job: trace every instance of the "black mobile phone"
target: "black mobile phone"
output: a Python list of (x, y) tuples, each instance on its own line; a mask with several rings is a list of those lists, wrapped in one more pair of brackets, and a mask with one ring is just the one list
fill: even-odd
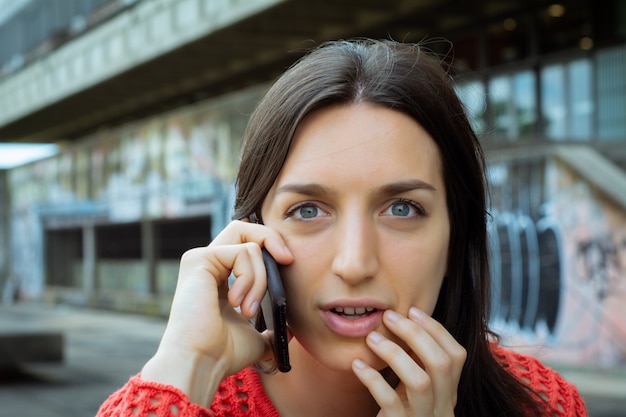
[(291, 368), (289, 361), (287, 323), (287, 305), (284, 288), (282, 282), (276, 262), (266, 249), (262, 248), (263, 259), (267, 275), (267, 290), (261, 304), (262, 314), (266, 327), (270, 334), (272, 348), (279, 372), (288, 372)]

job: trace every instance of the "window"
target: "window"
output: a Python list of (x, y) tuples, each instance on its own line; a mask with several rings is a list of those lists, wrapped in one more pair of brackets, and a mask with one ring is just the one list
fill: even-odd
[(591, 62), (587, 59), (575, 60), (568, 65), (568, 89), (570, 97), (569, 120), (569, 136), (574, 139), (580, 139), (591, 138), (593, 134), (593, 113), (594, 109), (592, 85), (592, 77), (593, 71)]
[(561, 139), (565, 138), (567, 129), (566, 122), (566, 112), (565, 77), (564, 65), (555, 65), (544, 68), (541, 73), (541, 91), (543, 116), (542, 120), (543, 132), (545, 136), (550, 138)]
[(178, 261), (185, 251), (191, 248), (205, 246), (211, 241), (211, 218), (208, 216), (201, 217), (180, 219), (163, 221), (156, 223), (156, 239), (158, 243), (157, 255), (158, 259), (168, 259)]
[(489, 83), (489, 100), (493, 126), (489, 129), (494, 136), (512, 139), (532, 135), (535, 130), (537, 106), (535, 86), (536, 78), (533, 72), (529, 70), (494, 77)]
[(140, 223), (130, 223), (128, 224), (121, 224), (101, 226), (96, 228), (97, 250), (97, 255), (98, 259), (142, 259), (141, 232), (141, 227)]
[(626, 95), (626, 47), (622, 46), (621, 47), (598, 52), (597, 63), (597, 74), (596, 78), (598, 93), (598, 135), (600, 140), (623, 140), (626, 135)]
[(83, 240), (82, 229), (78, 228), (70, 229), (48, 230), (45, 232), (46, 284), (50, 286), (60, 287), (81, 288), (82, 284)]
[(481, 134), (485, 132), (486, 128), (485, 112), (486, 108), (486, 96), (484, 83), (480, 81), (470, 81), (468, 82), (460, 83), (456, 85), (456, 91), (460, 99), (465, 106), (467, 115), (474, 130), (477, 134)]
[(581, 59), (572, 62), (547, 66), (541, 70), (541, 93), (543, 134), (549, 139), (591, 139), (593, 132), (592, 114), (593, 110), (592, 83), (592, 65), (588, 59)]

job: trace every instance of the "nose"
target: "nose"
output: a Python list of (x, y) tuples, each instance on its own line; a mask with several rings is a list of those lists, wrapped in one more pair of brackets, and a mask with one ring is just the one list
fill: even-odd
[(370, 279), (376, 275), (379, 266), (378, 262), (377, 245), (378, 245), (375, 227), (373, 220), (364, 216), (351, 216), (340, 221), (336, 226), (334, 240), (335, 252), (332, 264), (332, 272), (347, 283), (354, 285)]

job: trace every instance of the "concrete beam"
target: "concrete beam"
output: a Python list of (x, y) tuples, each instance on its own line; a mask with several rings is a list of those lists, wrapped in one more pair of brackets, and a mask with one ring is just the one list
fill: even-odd
[(0, 367), (13, 367), (24, 363), (41, 362), (59, 362), (63, 361), (63, 351), (64, 339), (62, 333), (36, 332), (14, 333), (6, 333), (0, 330)]
[(110, 20), (67, 43), (59, 49), (12, 75), (0, 80), (0, 127), (8, 125), (45, 108), (104, 82), (156, 58), (247, 18), (284, 0), (258, 0), (254, 1), (222, 0), (152, 0), (139, 3), (135, 8)]

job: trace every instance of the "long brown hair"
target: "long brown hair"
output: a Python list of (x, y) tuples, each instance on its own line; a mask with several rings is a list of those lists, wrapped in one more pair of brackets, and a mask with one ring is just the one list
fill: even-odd
[(427, 131), (436, 143), (441, 156), (451, 230), (446, 277), (433, 314), (466, 350), (468, 354), (458, 389), (457, 416), (521, 416), (540, 412), (542, 406), (533, 393), (504, 370), (493, 357), (490, 347), (490, 333), (487, 324), (490, 291), (486, 223), (487, 219), (485, 165), (481, 146), (468, 121), (462, 104), (455, 93), (451, 78), (442, 67), (440, 61), (426, 53), (421, 45), (360, 39), (327, 43), (315, 49), (289, 69), (274, 83), (251, 117), (245, 136), (237, 186), (235, 218), (244, 218), (260, 211), (262, 203), (284, 164), (296, 128), (306, 115), (327, 105), (365, 102), (379, 105), (408, 114)]

